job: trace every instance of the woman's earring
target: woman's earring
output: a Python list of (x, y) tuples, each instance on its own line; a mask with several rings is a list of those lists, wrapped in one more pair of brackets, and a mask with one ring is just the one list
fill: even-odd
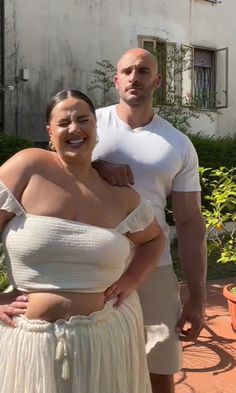
[(96, 139), (96, 144), (100, 143), (99, 142), (99, 138), (98, 133)]
[(48, 145), (49, 149), (52, 151), (56, 151), (55, 146), (54, 146), (52, 141), (50, 138)]

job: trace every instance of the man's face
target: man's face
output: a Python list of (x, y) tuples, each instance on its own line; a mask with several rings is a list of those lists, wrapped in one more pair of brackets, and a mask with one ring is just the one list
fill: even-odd
[(130, 106), (139, 106), (145, 103), (152, 101), (152, 97), (153, 93), (160, 85), (161, 78), (157, 71), (157, 66), (154, 59), (146, 53), (138, 52), (128, 53), (124, 55), (118, 63), (117, 68), (117, 72), (115, 78), (115, 85), (120, 95), (120, 99), (126, 103)]

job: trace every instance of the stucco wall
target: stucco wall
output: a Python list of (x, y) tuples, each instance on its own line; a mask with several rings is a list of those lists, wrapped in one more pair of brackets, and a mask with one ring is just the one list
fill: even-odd
[[(6, 30), (5, 34), (6, 42), (6, 84), (13, 84), (17, 88), (12, 92), (6, 92), (6, 130), (12, 133), (17, 132), (38, 141), (47, 139), (44, 129), (44, 112), (47, 99), (57, 91), (63, 88), (80, 88), (86, 92), (96, 60), (109, 59), (114, 65), (120, 55), (127, 49), (138, 45), (138, 35), (145, 35), (156, 36), (171, 41), (188, 44), (189, 43), (217, 48), (230, 46), (229, 78), (230, 76), (229, 109), (221, 109), (221, 116), (214, 112), (215, 122), (210, 124), (208, 120), (203, 113), (202, 121), (193, 122), (193, 129), (207, 131), (211, 134), (222, 135), (236, 130), (236, 113), (234, 108), (236, 92), (236, 81), (233, 77), (236, 59), (234, 40), (235, 23), (233, 19), (236, 12), (235, 0), (222, 0), (221, 4), (214, 5), (202, 0), (92, 0), (7, 0), (5, 5), (6, 21)], [(20, 70), (25, 67), (30, 70), (30, 81), (20, 81), (16, 85), (16, 77), (20, 77)]]

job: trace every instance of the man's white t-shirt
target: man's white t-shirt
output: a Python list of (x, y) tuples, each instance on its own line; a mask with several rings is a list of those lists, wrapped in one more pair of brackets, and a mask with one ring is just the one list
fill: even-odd
[(116, 112), (116, 105), (110, 106), (96, 110), (97, 122), (97, 130), (100, 142), (96, 145), (93, 156), (93, 160), (98, 158), (117, 163), (125, 163), (129, 165), (133, 171), (135, 182), (134, 187), (140, 195), (147, 199), (152, 203), (158, 223), (160, 224), (168, 240), (160, 262), (158, 266), (168, 265), (172, 263), (169, 247), (169, 227), (165, 219), (165, 214), (166, 198), (170, 195), (172, 191), (183, 192), (197, 192), (201, 190), (200, 186), (198, 168), (198, 158), (195, 150), (191, 142), (187, 136), (175, 128), (167, 121), (155, 114), (151, 122), (143, 127), (133, 129), (119, 118)]

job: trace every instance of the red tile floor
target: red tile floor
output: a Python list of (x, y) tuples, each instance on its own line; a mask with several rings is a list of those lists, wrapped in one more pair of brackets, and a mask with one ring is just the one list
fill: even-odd
[[(207, 286), (206, 326), (202, 331), (199, 338), (194, 342), (187, 342), (183, 343), (184, 350), (183, 355), (183, 368), (175, 377), (175, 385), (176, 393), (236, 393), (236, 332), (233, 331), (226, 301), (222, 294), (223, 288), (225, 284), (236, 281), (236, 278), (231, 278), (214, 281), (208, 281)], [(186, 295), (186, 289), (184, 285), (181, 288), (181, 295), (184, 299)]]

